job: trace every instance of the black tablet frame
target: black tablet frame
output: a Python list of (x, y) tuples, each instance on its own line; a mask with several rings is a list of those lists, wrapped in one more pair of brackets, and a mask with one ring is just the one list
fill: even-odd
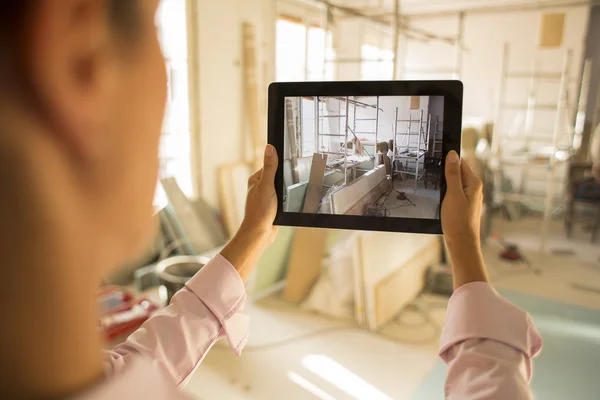
[(387, 218), (373, 216), (358, 216), (283, 212), (283, 173), (285, 97), (340, 96), (444, 96), (444, 118), (442, 151), (442, 165), (440, 205), (446, 192), (446, 182), (444, 173), (445, 159), (449, 151), (454, 150), (460, 154), (462, 119), (463, 83), (454, 79), (448, 81), (356, 81), (273, 83), (269, 86), (268, 121), (268, 142), (276, 148), (279, 156), (279, 164), (275, 179), (275, 185), (278, 201), (278, 208), (274, 223), (278, 225), (356, 230), (403, 232), (435, 234), (442, 234), (441, 219)]

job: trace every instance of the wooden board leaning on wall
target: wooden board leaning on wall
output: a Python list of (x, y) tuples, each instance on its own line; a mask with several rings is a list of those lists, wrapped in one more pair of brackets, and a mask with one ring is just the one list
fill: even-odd
[(247, 183), (252, 171), (250, 167), (247, 163), (237, 163), (226, 165), (219, 168), (218, 173), (218, 186), (221, 210), (229, 236), (233, 236), (239, 227), (243, 219), (244, 215), (247, 192)]

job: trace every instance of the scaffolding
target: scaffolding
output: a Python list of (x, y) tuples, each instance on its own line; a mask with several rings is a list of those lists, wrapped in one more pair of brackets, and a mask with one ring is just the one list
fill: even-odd
[[(401, 0), (394, 0), (392, 19), (373, 16), (363, 12), (358, 8), (350, 7), (325, 0), (277, 0), (277, 3), (284, 3), (296, 6), (308, 15), (314, 12), (320, 12), (319, 25), (327, 33), (336, 22), (344, 17), (360, 18), (371, 23), (379, 28), (382, 35), (389, 35), (392, 39), (391, 49), (394, 57), (388, 58), (365, 58), (361, 56), (345, 57), (336, 56), (331, 59), (328, 49), (332, 41), (324, 34), (323, 71), (323, 76), (326, 76), (327, 65), (332, 64), (374, 62), (392, 62), (393, 66), (391, 75), (385, 79), (400, 80), (405, 74), (406, 66), (400, 63), (406, 60), (405, 54), (401, 54), (401, 39), (408, 39), (422, 41), (433, 41), (453, 46), (455, 50), (454, 64), (452, 68), (417, 70), (409, 71), (430, 75), (430, 78), (445, 78), (460, 79), (463, 55), (465, 49), (463, 41), (464, 23), (465, 12), (460, 12), (458, 16), (458, 31), (456, 37), (437, 34), (431, 31), (422, 29), (410, 24), (408, 19), (401, 12)], [(305, 79), (309, 78), (305, 70)]]
[(443, 150), (442, 146), (443, 142), (443, 121), (440, 121), (439, 116), (436, 116), (435, 122), (432, 123), (433, 127), (433, 132), (430, 132), (429, 147), (429, 155), (433, 157), (442, 157)]
[[(414, 184), (400, 183), (402, 184), (412, 186), (415, 193), (417, 189), (418, 182), (423, 176), (425, 171), (421, 169), (421, 165), (429, 151), (431, 120), (430, 114), (425, 118), (424, 110), (420, 110), (420, 118), (414, 119), (409, 111), (409, 119), (398, 119), (398, 115), (399, 109), (396, 107), (393, 137), (393, 158), (392, 163), (394, 176), (398, 175), (404, 181), (407, 176), (413, 177)], [(405, 132), (401, 133), (398, 127), (398, 123), (407, 123), (407, 128)], [(402, 136), (399, 144), (398, 135)], [(409, 168), (409, 164), (414, 164), (414, 167)], [(417, 130), (413, 130), (416, 124)], [(416, 141), (412, 140), (416, 135)]]
[[(359, 135), (368, 135), (373, 137), (373, 142), (375, 151), (371, 155), (364, 148), (363, 150), (375, 164), (377, 143), (379, 131), (379, 125), (380, 99), (378, 95), (376, 98), (376, 104), (371, 104), (357, 100), (357, 97), (339, 97), (329, 96), (325, 97), (315, 96), (314, 101), (315, 123), (315, 153), (333, 155), (342, 159), (344, 178), (344, 187), (348, 182), (348, 170), (361, 163), (355, 163), (349, 162), (348, 145), (349, 141), (354, 140), (357, 147), (360, 140)], [(330, 137), (343, 139), (343, 143), (338, 152), (329, 151), (325, 145), (325, 138), (332, 138)], [(339, 129), (338, 133), (325, 133), (325, 121), (333, 118), (338, 119)], [(339, 107), (337, 113), (331, 114), (325, 114), (326, 101), (329, 99), (334, 99), (339, 101)], [(375, 109), (375, 118), (357, 118), (357, 108), (370, 109)], [(364, 121), (375, 122), (375, 126), (373, 131), (357, 131), (357, 122)], [(342, 110), (342, 104), (346, 105)]]
[[(555, 192), (558, 178), (556, 169), (571, 157), (574, 132), (574, 122), (569, 120), (568, 90), (570, 81), (571, 50), (565, 53), (561, 73), (542, 73), (537, 58), (532, 72), (508, 72), (510, 46), (506, 42), (504, 46), (501, 79), (499, 89), (499, 95), (491, 147), (493, 156), (494, 183), (497, 202), (505, 207), (507, 202), (536, 202), (542, 204), (544, 216), (539, 250), (543, 253), (547, 249), (548, 225), (555, 207)], [(523, 141), (523, 148), (520, 154), (509, 156), (504, 154), (501, 141), (503, 134), (501, 125), (505, 110), (525, 110)], [(530, 79), (527, 104), (505, 103), (507, 85), (510, 79)], [(541, 135), (536, 135), (535, 122), (535, 113), (540, 110), (555, 111), (554, 126), (551, 138)], [(559, 83), (558, 101), (552, 104), (538, 102), (539, 84), (543, 83)], [(506, 167), (520, 168), (519, 190), (515, 193), (505, 191), (503, 185), (503, 173)], [(540, 182), (545, 183), (545, 193), (540, 195), (524, 193), (529, 184), (536, 180), (530, 173), (533, 168), (546, 168), (546, 173)], [(549, 146), (549, 154), (540, 155), (531, 151), (532, 143), (538, 148), (544, 145)], [(568, 139), (567, 145), (562, 146), (560, 141), (564, 136)]]

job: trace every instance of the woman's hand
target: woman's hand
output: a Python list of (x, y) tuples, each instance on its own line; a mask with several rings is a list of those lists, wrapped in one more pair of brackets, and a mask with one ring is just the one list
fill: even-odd
[(482, 281), (487, 282), (488, 278), (480, 246), (480, 225), (483, 196), (481, 180), (475, 176), (466, 162), (461, 159), (455, 151), (451, 151), (446, 158), (445, 172), (447, 185), (447, 191), (442, 206), (441, 220), (446, 243), (450, 256), (454, 278), (454, 285), (455, 289), (469, 282)]
[(271, 145), (266, 145), (263, 168), (253, 174), (248, 181), (248, 191), (244, 218), (240, 230), (251, 232), (255, 235), (265, 238), (270, 245), (273, 242), (277, 233), (277, 227), (273, 226), (273, 222), (277, 211), (277, 198), (274, 183), (276, 173), (278, 165), (278, 158), (275, 148)]
[(268, 144), (265, 149), (263, 168), (253, 174), (248, 181), (248, 191), (244, 219), (238, 231), (234, 237), (221, 252), (222, 256), (228, 260), (236, 269), (245, 282), (248, 278), (264, 250), (275, 240), (278, 228), (272, 225), (277, 211), (277, 199), (274, 182), (278, 164), (278, 158), (275, 148)]

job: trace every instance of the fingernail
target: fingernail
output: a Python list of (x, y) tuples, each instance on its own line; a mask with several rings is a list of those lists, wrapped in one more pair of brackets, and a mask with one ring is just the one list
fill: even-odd
[(267, 145), (265, 150), (265, 154), (268, 158), (269, 157), (273, 156), (274, 152), (274, 150), (272, 146), (271, 145)]
[(447, 159), (449, 163), (454, 164), (458, 163), (459, 159), (459, 157), (455, 150), (453, 150), (448, 154)]

